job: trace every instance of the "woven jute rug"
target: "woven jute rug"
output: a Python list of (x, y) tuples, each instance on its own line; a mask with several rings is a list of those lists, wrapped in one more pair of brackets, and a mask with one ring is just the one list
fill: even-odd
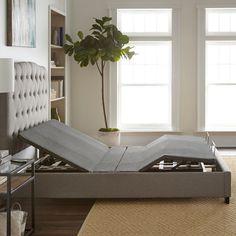
[(232, 235), (236, 235), (236, 158), (225, 158), (232, 172), (232, 195), (230, 205), (224, 204), (223, 198), (219, 199), (212, 198), (172, 199), (133, 200), (100, 200), (95, 203), (84, 223), (78, 235), (79, 236), (163, 236), (171, 235), (178, 236), (195, 236)]

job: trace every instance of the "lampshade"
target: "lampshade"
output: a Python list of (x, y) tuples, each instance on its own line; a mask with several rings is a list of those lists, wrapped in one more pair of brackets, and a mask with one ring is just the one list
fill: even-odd
[(13, 92), (14, 90), (14, 62), (12, 58), (0, 58), (0, 93), (4, 93)]

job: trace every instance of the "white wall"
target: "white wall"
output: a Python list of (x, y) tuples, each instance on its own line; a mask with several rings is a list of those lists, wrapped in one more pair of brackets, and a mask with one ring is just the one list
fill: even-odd
[[(204, 4), (223, 4), (232, 3), (236, 5), (236, 0), (224, 1), (226, 0), (168, 0), (164, 1), (152, 0), (146, 1), (128, 0), (124, 1), (100, 0), (72, 0), (71, 5), (71, 32), (76, 33), (79, 29), (87, 33), (93, 21), (93, 17), (101, 17), (108, 14), (108, 9), (113, 5), (122, 6), (122, 4), (145, 7), (150, 6), (169, 6), (173, 5), (179, 7), (181, 11), (181, 59), (180, 102), (180, 131), (187, 134), (194, 134), (197, 130), (197, 7)], [(74, 62), (72, 62), (72, 104), (71, 102), (72, 110), (71, 116), (72, 122), (72, 126), (92, 135), (96, 133), (99, 128), (103, 126), (102, 108), (101, 107), (100, 79), (95, 67), (81, 68)], [(140, 133), (136, 134), (122, 133), (122, 144), (142, 144), (146, 143), (160, 135), (160, 133)], [(214, 135), (218, 145), (236, 145), (236, 137), (235, 133), (219, 133)]]

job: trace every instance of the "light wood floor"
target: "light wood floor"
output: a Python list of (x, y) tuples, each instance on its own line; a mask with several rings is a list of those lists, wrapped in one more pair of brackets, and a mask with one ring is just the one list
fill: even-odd
[[(76, 199), (37, 199), (36, 202), (36, 228), (35, 232), (32, 236), (76, 236), (92, 206), (93, 206), (94, 200)], [(28, 210), (29, 201), (20, 199), (24, 209)]]

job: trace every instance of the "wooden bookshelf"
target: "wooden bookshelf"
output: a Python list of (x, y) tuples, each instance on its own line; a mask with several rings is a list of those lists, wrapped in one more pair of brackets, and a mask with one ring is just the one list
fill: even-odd
[[(65, 25), (66, 27), (66, 14), (61, 11), (54, 8), (50, 6), (49, 9), (49, 65), (49, 69), (50, 93), (50, 109), (49, 113), (51, 114), (51, 108), (56, 108), (58, 112), (61, 121), (67, 124), (66, 115), (67, 108), (66, 105), (66, 100), (68, 95), (66, 93), (66, 56), (63, 49), (64, 41), (64, 35), (66, 30)], [(59, 90), (54, 88), (52, 81), (61, 81), (61, 86)]]

